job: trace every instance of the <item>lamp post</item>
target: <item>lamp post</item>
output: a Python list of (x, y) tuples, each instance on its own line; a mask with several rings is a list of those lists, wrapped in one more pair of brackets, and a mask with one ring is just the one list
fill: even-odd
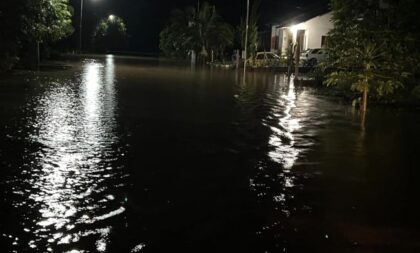
[(251, 1), (247, 0), (247, 6), (246, 23), (245, 36), (245, 40), (244, 59), (244, 75), (245, 77), (247, 62), (247, 55), (248, 39), (249, 21), (249, 8), (250, 2)]
[(81, 1), (80, 14), (80, 22), (79, 26), (80, 24), (79, 35), (79, 53), (81, 53), (82, 49), (82, 36), (83, 20), (83, 14), (84, 4), (84, 0), (79, 0)]
[(82, 32), (83, 18), (83, 14), (84, 0), (81, 0), (80, 22), (79, 35), (79, 53), (81, 53), (82, 49)]

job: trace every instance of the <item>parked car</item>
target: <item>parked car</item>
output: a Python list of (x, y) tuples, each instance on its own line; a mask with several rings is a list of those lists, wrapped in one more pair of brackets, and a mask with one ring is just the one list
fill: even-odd
[(265, 67), (276, 66), (280, 65), (281, 61), (281, 57), (274, 53), (270, 52), (257, 52), (255, 59), (254, 59), (250, 61), (252, 66), (255, 67)]
[(306, 50), (301, 53), (300, 59), (304, 66), (308, 66), (312, 67), (315, 66), (320, 63), (326, 61), (326, 60), (328, 56), (327, 52), (324, 49), (320, 48), (316, 48), (314, 49), (310, 49)]

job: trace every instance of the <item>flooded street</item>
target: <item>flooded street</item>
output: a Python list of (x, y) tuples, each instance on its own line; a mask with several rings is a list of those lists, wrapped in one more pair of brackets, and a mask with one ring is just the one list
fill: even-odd
[(372, 107), (368, 112), (364, 128), (359, 115), (348, 105), (313, 88), (296, 85), (281, 74), (266, 72), (249, 72), (245, 80), (239, 71), (192, 67), (154, 59), (143, 59), (108, 55), (70, 63), (74, 66), (67, 70), (45, 70), (38, 73), (18, 73), (0, 78), (0, 245), (4, 252), (193, 252), (326, 252), (389, 253), (420, 252), (420, 133), (420, 111)]

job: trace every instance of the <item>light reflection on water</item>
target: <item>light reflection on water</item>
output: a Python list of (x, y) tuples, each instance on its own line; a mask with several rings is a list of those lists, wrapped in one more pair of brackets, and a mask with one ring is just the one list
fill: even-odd
[(112, 227), (96, 225), (90, 228), (91, 225), (123, 214), (125, 210), (123, 202), (120, 198), (108, 193), (113, 183), (115, 188), (122, 187), (121, 180), (121, 168), (114, 162), (120, 157), (124, 155), (123, 151), (117, 148), (118, 138), (116, 130), (116, 100), (114, 60), (112, 56), (108, 56), (104, 64), (98, 61), (85, 61), (80, 79), (81, 83), (52, 83), (50, 89), (40, 98), (34, 99), (36, 116), (32, 123), (37, 128), (30, 137), (30, 141), (37, 144), (42, 148), (29, 155), (35, 158), (24, 172), (27, 177), (26, 181), (16, 188), (15, 192), (25, 195), (29, 193), (27, 203), (16, 203), (16, 206), (28, 205), (37, 216), (29, 215), (23, 225), (26, 232), (32, 234), (28, 246), (35, 249), (52, 251), (57, 247), (71, 251), (72, 245), (81, 242), (87, 238), (94, 238), (97, 251), (102, 252), (106, 251)]
[[(277, 238), (283, 230), (284, 220), (290, 218), (292, 214), (302, 207), (296, 207), (293, 202), (300, 185), (295, 182), (298, 174), (295, 170), (297, 163), (305, 154), (305, 153), (313, 144), (310, 138), (311, 133), (306, 129), (312, 125), (310, 113), (313, 113), (313, 96), (308, 95), (305, 90), (296, 90), (293, 78), (289, 79), (283, 75), (275, 75), (264, 82), (271, 83), (264, 92), (263, 104), (268, 105), (269, 109), (266, 114), (261, 116), (261, 122), (263, 126), (269, 129), (268, 144), (267, 151), (264, 156), (260, 157), (257, 162), (255, 175), (250, 180), (250, 187), (255, 193), (260, 203), (264, 206), (270, 206), (269, 211), (266, 215), (265, 221), (256, 232), (257, 235), (266, 236), (270, 234)], [(304, 206), (306, 209), (311, 207)]]
[[(269, 157), (274, 161), (281, 164), (286, 171), (292, 168), (299, 155), (299, 150), (295, 146), (295, 141), (294, 132), (301, 128), (299, 122), (299, 118), (297, 118), (292, 115), (292, 111), (296, 106), (296, 95), (293, 77), (289, 80), (284, 80), (285, 76), (282, 76), (283, 82), (288, 81), (287, 93), (276, 99), (278, 104), (277, 106), (273, 106), (271, 114), (275, 117), (279, 117), (279, 121), (278, 126), (269, 126), (273, 133), (269, 138), (269, 144), (275, 149), (269, 152)], [(275, 75), (275, 81), (282, 82), (281, 77)]]

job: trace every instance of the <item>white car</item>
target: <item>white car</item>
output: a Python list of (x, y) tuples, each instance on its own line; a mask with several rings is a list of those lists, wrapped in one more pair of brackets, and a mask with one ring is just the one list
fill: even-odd
[(257, 52), (256, 56), (254, 60), (251, 60), (253, 66), (258, 67), (266, 67), (278, 65), (281, 63), (281, 58), (277, 54), (270, 52)]
[(327, 52), (324, 49), (320, 48), (317, 48), (313, 49), (309, 49), (302, 52), (300, 57), (301, 63), (302, 61), (304, 65), (313, 67), (322, 62), (326, 61), (328, 56)]

